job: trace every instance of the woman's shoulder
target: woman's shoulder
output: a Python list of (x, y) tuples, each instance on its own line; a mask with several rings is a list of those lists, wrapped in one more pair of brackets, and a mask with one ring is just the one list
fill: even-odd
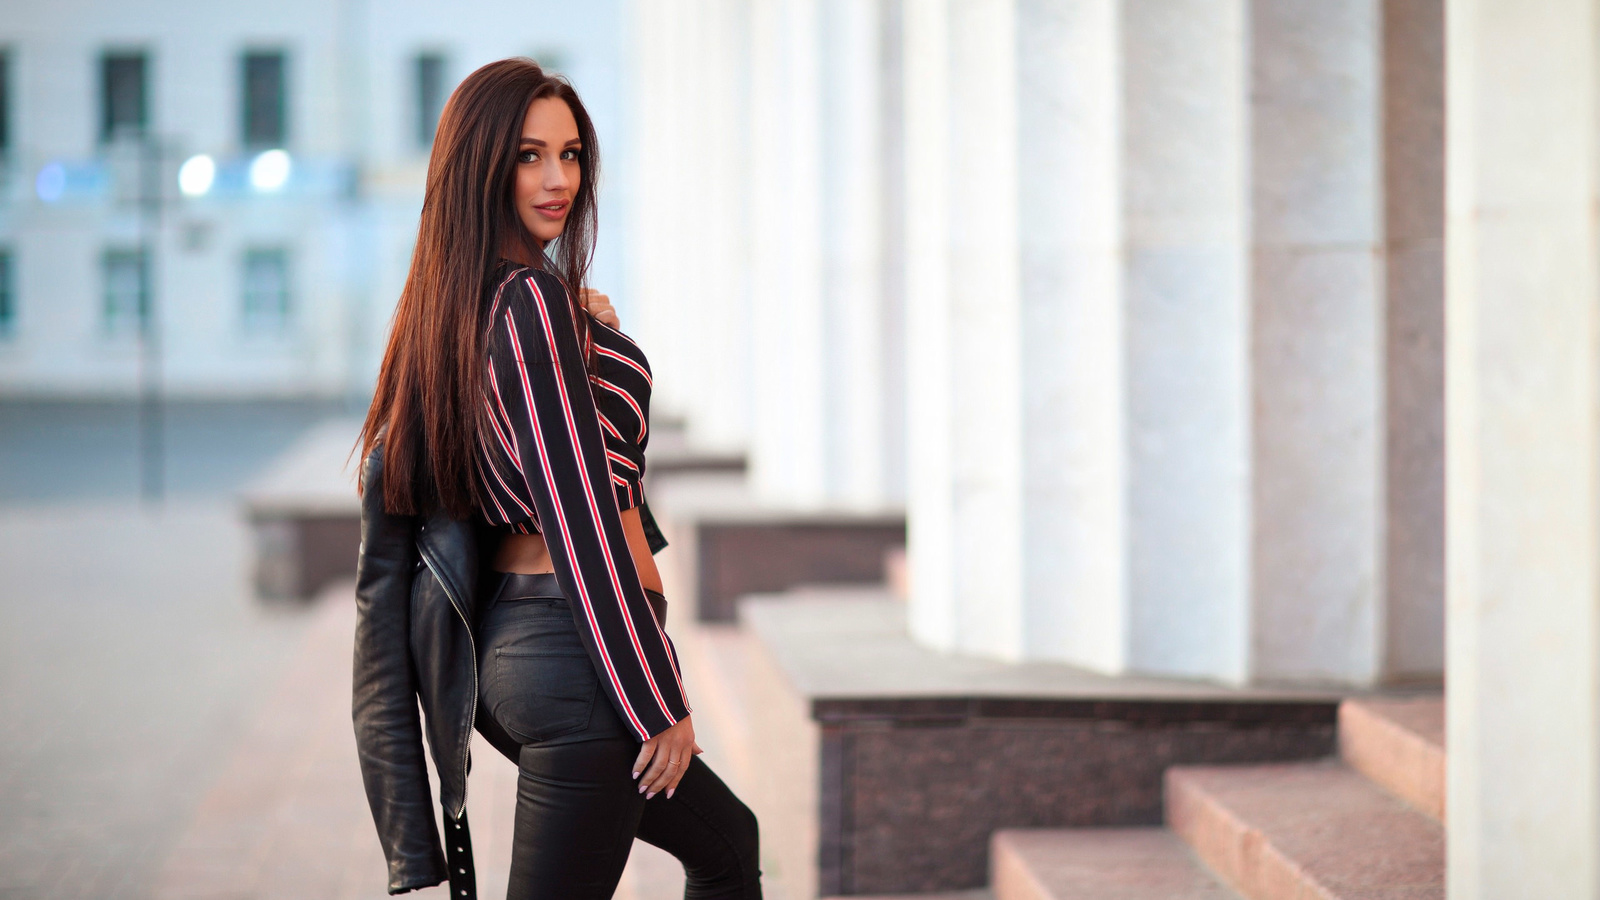
[(537, 301), (543, 304), (567, 304), (568, 290), (560, 277), (549, 271), (535, 267), (512, 263), (501, 263), (491, 281), (497, 302), (512, 298)]
[(535, 267), (501, 261), (487, 285), (492, 294), (490, 321), (496, 321), (501, 313), (512, 308), (526, 308), (532, 305), (564, 308), (568, 302), (566, 289), (563, 281), (553, 273)]

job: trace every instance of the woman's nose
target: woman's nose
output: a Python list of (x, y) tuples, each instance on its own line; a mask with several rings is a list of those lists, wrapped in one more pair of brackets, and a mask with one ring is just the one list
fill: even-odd
[(543, 167), (543, 187), (548, 191), (563, 191), (569, 187), (569, 179), (559, 159), (545, 163)]

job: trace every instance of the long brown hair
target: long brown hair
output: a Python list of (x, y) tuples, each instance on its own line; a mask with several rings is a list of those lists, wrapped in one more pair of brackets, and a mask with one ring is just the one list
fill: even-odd
[[(573, 295), (572, 311), (581, 346), (587, 346), (587, 320), (576, 300), (586, 279), (596, 235), (596, 185), (599, 173), (597, 144), (592, 123), (571, 85), (528, 58), (513, 58), (490, 63), (473, 72), (453, 92), (442, 112), (430, 159), (418, 234), (407, 279), (398, 302), (375, 393), (358, 440), (364, 460), (381, 437), (384, 444), (383, 502), (388, 512), (407, 515), (439, 507), (458, 519), (469, 517), (482, 497), (476, 476), (478, 434), (488, 426), (482, 402), (489, 307), (488, 286), (506, 239), (522, 241), (532, 259), (547, 259)], [(563, 232), (544, 257), (521, 221), (512, 203), (521, 128), (530, 103), (550, 96), (566, 101), (578, 126), (580, 179)]]

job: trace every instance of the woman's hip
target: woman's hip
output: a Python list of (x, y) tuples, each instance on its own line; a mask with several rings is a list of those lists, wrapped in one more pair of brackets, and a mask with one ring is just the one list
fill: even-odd
[(485, 614), (479, 645), (479, 694), (486, 710), (510, 736), (520, 743), (567, 743), (627, 734), (603, 690), (565, 597), (561, 596), (553, 575), (510, 575), (504, 580)]

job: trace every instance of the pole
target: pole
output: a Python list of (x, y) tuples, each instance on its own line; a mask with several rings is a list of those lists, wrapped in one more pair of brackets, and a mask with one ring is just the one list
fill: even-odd
[(139, 311), (138, 338), (139, 342), (137, 415), (141, 496), (146, 503), (160, 503), (165, 487), (164, 434), (164, 409), (162, 391), (161, 333), (155, 274), (155, 260), (159, 246), (163, 191), (160, 147), (155, 136), (145, 134), (140, 140), (138, 207), (140, 298), (145, 307)]

